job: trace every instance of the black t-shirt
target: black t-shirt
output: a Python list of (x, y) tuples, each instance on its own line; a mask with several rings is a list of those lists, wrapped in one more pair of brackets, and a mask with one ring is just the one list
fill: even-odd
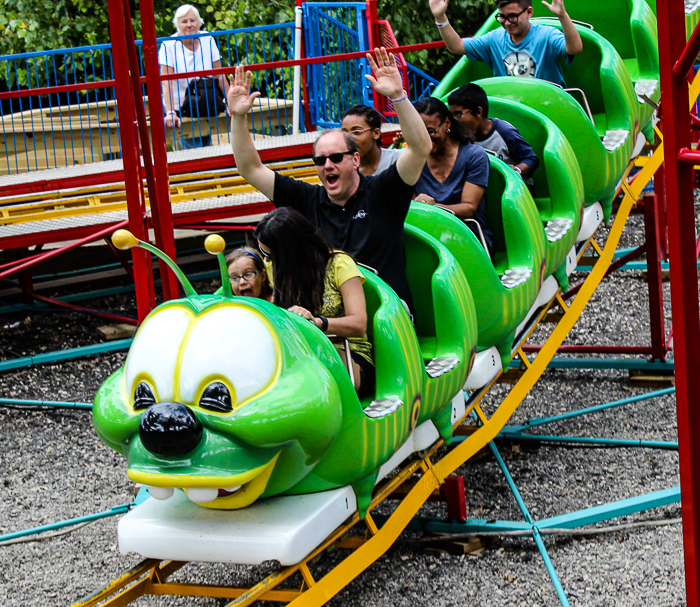
[(319, 228), (334, 248), (347, 252), (359, 262), (376, 269), (380, 277), (413, 309), (411, 297), (405, 272), (405, 260), (403, 226), (412, 198), (414, 188), (403, 182), (394, 164), (388, 169), (375, 176), (366, 177), (360, 174), (360, 183), (357, 191), (344, 206), (339, 206), (330, 200), (324, 187), (310, 184), (276, 173), (273, 204), (277, 207), (288, 206), (300, 212)]

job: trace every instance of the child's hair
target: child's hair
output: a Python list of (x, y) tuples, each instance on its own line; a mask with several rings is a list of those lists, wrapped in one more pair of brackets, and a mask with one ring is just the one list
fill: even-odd
[[(341, 122), (348, 116), (358, 116), (362, 117), (370, 128), (375, 129), (380, 129), (382, 117), (378, 111), (369, 106), (360, 104), (353, 106), (346, 111), (343, 116)], [(375, 140), (378, 147), (381, 147), (380, 139)]]
[(269, 248), (273, 265), (274, 291), (274, 303), (285, 309), (295, 305), (302, 306), (315, 315), (321, 312), (323, 301), (324, 281), (327, 263), (333, 253), (329, 241), (302, 214), (288, 207), (282, 207), (274, 210), (262, 219), (253, 232), (255, 238)]
[(461, 121), (457, 120), (447, 106), (441, 101), (434, 97), (424, 97), (416, 102), (414, 106), (418, 113), (423, 115), (430, 116), (438, 115), (442, 123), (449, 117), (450, 123), (450, 129), (448, 135), (451, 139), (460, 143), (474, 143), (474, 137), (467, 128)]
[[(232, 263), (241, 258), (244, 257), (251, 259), (257, 271), (261, 274), (266, 271), (266, 269), (260, 254), (256, 249), (245, 245), (244, 247), (240, 247), (231, 252), (226, 258), (227, 267), (230, 267)], [(273, 293), (268, 279), (264, 279), (262, 285), (262, 289), (260, 295), (261, 298), (267, 298)]]
[(522, 9), (528, 8), (532, 6), (532, 0), (497, 0), (497, 8), (499, 9), (507, 5), (512, 3), (516, 3)]
[(469, 83), (461, 86), (450, 94), (448, 98), (448, 104), (460, 107), (475, 112), (481, 107), (484, 119), (488, 117), (489, 104), (487, 95), (483, 88), (473, 83)]
[(173, 24), (175, 27), (177, 33), (179, 33), (179, 21), (187, 14), (192, 11), (197, 19), (201, 28), (204, 22), (200, 15), (198, 9), (192, 5), (188, 4), (184, 4), (179, 7), (176, 11), (173, 20)]

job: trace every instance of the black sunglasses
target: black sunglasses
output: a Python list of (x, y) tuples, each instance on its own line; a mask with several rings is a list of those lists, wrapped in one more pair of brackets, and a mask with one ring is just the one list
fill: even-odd
[(315, 156), (312, 159), (315, 165), (319, 167), (324, 166), (328, 159), (334, 164), (338, 164), (343, 160), (343, 156), (348, 155), (352, 155), (356, 152), (350, 151), (344, 152), (339, 152), (331, 154), (327, 156), (323, 155)]
[(510, 13), (506, 15), (499, 13), (493, 16), (498, 22), (502, 24), (506, 22), (513, 24), (515, 24), (520, 16), (526, 11), (527, 11), (527, 7), (518, 13)]

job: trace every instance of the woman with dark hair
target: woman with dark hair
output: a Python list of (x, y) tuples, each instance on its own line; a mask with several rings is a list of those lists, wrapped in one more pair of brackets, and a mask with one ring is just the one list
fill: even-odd
[(396, 162), (401, 153), (401, 149), (387, 149), (381, 147), (381, 114), (373, 108), (365, 105), (356, 105), (347, 110), (343, 117), (341, 127), (342, 131), (349, 133), (353, 136), (357, 143), (360, 155), (360, 163), (359, 170), (363, 175), (368, 176), (380, 173)]
[(487, 187), (490, 165), (486, 152), (479, 146), (473, 144), (474, 139), (463, 123), (457, 120), (443, 102), (433, 97), (428, 97), (417, 101), (414, 106), (422, 118), (432, 141), (432, 149), (415, 188), (416, 193), (415, 200), (449, 209), (460, 219), (465, 220), (480, 241), (484, 242), (491, 258), (493, 251), (493, 235), (486, 222), (485, 203), (484, 195)]
[(371, 345), (366, 336), (367, 320), (366, 304), (362, 285), (364, 278), (352, 259), (345, 253), (333, 250), (324, 236), (300, 213), (286, 206), (274, 210), (261, 220), (253, 233), (258, 242), (259, 250), (273, 265), (273, 295), (275, 304), (307, 319), (323, 332), (333, 336), (331, 340), (338, 349), (341, 357), (345, 363), (344, 338), (348, 338), (351, 354), (355, 387), (360, 398), (368, 396), (374, 388), (375, 376)]
[(226, 257), (229, 276), (233, 293), (238, 296), (246, 296), (260, 298), (272, 301), (272, 290), (262, 258), (258, 251), (250, 247), (240, 247)]

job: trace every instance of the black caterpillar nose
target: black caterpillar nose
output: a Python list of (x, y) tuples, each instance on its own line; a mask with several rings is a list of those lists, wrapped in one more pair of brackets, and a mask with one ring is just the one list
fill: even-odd
[(190, 452), (199, 444), (203, 434), (203, 428), (201, 423), (190, 408), (180, 403), (164, 402), (150, 406), (143, 415), (140, 422), (139, 436), (144, 447), (153, 454), (167, 456), (180, 455)]

